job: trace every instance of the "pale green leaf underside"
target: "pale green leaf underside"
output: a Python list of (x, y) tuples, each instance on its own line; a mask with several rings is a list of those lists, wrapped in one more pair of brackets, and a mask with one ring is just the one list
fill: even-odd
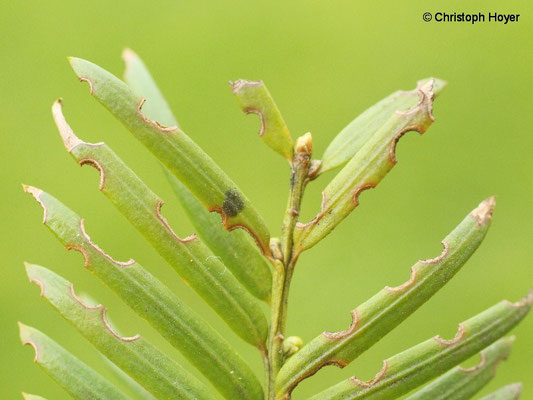
[(529, 310), (533, 301), (533, 292), (519, 302), (515, 303), (503, 301), (459, 325), (458, 333), (452, 340), (446, 340), (437, 336), (392, 357), (384, 361), (382, 370), (371, 381), (363, 382), (354, 377), (345, 380), (312, 397), (311, 400), (343, 400), (362, 399), (383, 400), (398, 397), (442, 374), (475, 354), (501, 337), (519, 323)]
[[(34, 348), (35, 354), (34, 361), (64, 389), (75, 399), (80, 400), (94, 399), (97, 400), (122, 399), (127, 400), (128, 397), (103, 377), (47, 336), (36, 329), (19, 323), (20, 336), (22, 343), (30, 345)], [(44, 399), (41, 397), (32, 395), (24, 394), (24, 398), (30, 400)]]
[(104, 355), (156, 397), (162, 399), (172, 399), (179, 398), (195, 400), (200, 399), (213, 399), (206, 387), (174, 361), (168, 357), (156, 347), (139, 335), (127, 337), (121, 335), (109, 324), (106, 314), (106, 308), (101, 305), (94, 306), (86, 304), (76, 295), (72, 284), (46, 268), (40, 266), (27, 264), (26, 268), (29, 279), (40, 286), (42, 296), (91, 343)]
[(324, 366), (333, 364), (342, 367), (348, 364), (390, 332), (416, 310), (451, 279), (480, 245), (489, 227), (495, 199), (491, 198), (484, 201), (463, 220), (443, 241), (444, 249), (441, 255), (432, 259), (418, 261), (411, 269), (411, 278), (404, 284), (395, 288), (387, 287), (359, 306), (352, 313), (353, 322), (345, 332), (325, 332), (308, 343), (286, 362), (276, 378), (277, 395), (292, 391), (301, 380), (311, 375)]
[(228, 229), (245, 228), (254, 238), (265, 255), (270, 255), (269, 242), (270, 235), (262, 218), (253, 207), (251, 203), (223, 171), (215, 164), (213, 160), (176, 126), (167, 127), (146, 118), (142, 111), (144, 99), (137, 95), (123, 82), (108, 72), (92, 63), (78, 58), (70, 58), (71, 65), (80, 79), (89, 83), (91, 92), (109, 111), (128, 128), (133, 135), (138, 139), (182, 182), (187, 186), (209, 211), (215, 211), (221, 213), (223, 225)]
[(139, 264), (133, 260), (122, 262), (115, 260), (96, 245), (87, 234), (81, 217), (50, 195), (35, 188), (25, 187), (44, 208), (44, 223), (57, 237), (67, 249), (73, 249), (82, 253), (85, 259), (85, 266), (114, 291), (138, 314), (145, 319), (157, 330), (212, 382), (215, 387), (228, 398), (239, 396), (245, 399), (258, 399), (262, 397), (262, 388), (256, 377), (247, 365), (231, 346), (198, 315), (183, 303), (162, 283)]
[(470, 368), (456, 367), (441, 376), (420, 390), (406, 398), (406, 400), (469, 400), (486, 385), (488, 384), (495, 375), (498, 364), (509, 356), (514, 337), (509, 337), (500, 339), (485, 349), (480, 353), (481, 361), (475, 366)]
[(492, 393), (479, 399), (480, 400), (519, 400), (522, 390), (522, 383), (512, 383), (501, 388)]

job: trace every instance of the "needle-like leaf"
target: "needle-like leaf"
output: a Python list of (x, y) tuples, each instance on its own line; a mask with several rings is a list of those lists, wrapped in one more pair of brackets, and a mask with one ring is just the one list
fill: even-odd
[[(79, 400), (96, 399), (100, 400), (119, 399), (127, 400), (129, 398), (98, 373), (74, 356), (68, 351), (44, 334), (36, 329), (19, 323), (20, 338), (23, 344), (31, 345), (34, 349), (35, 353), (34, 361), (65, 390), (75, 399)], [(23, 394), (24, 398), (30, 400), (37, 400), (43, 398), (38, 396)]]
[[(415, 106), (420, 97), (416, 89), (411, 91), (398, 90), (366, 110), (346, 126), (331, 142), (324, 153), (319, 173), (320, 174), (346, 164), (382, 126), (386, 124), (389, 118), (398, 110), (405, 110)], [(445, 81), (435, 79), (433, 91), (436, 97), (446, 85)], [(426, 79), (419, 82), (419, 85), (423, 85), (430, 79)]]
[(467, 400), (471, 398), (488, 383), (495, 375), (498, 364), (509, 356), (514, 337), (507, 337), (499, 340), (483, 350), (480, 354), (481, 359), (480, 363), (470, 368), (466, 368), (458, 366), (449, 371), (420, 390), (406, 398), (406, 400)]
[(262, 218), (253, 207), (250, 202), (230, 179), (203, 150), (198, 147), (189, 137), (176, 126), (167, 127), (147, 118), (141, 111), (145, 100), (136, 94), (123, 82), (108, 72), (94, 64), (78, 58), (70, 58), (69, 60), (74, 70), (80, 79), (89, 83), (91, 93), (110, 111), (181, 181), (187, 186), (209, 211), (219, 212), (222, 216), (222, 222), (226, 229), (243, 228), (252, 235), (265, 255), (270, 255), (269, 241), (270, 235)]
[(195, 400), (202, 399), (213, 399), (206, 387), (193, 376), (138, 334), (130, 337), (121, 336), (109, 323), (106, 314), (106, 308), (100, 304), (94, 306), (86, 304), (76, 295), (72, 284), (56, 274), (41, 266), (27, 264), (26, 268), (29, 279), (41, 287), (41, 296), (45, 299), (89, 341), (103, 354), (151, 393), (158, 398), (165, 399), (174, 399), (179, 398)]
[(416, 90), (419, 102), (408, 110), (397, 110), (387, 120), (364, 144), (326, 187), (322, 193), (322, 199), (321, 210), (314, 219), (305, 224), (299, 223), (295, 232), (295, 253), (297, 254), (306, 249), (310, 248), (330, 233), (359, 203), (359, 197), (362, 191), (375, 187), (397, 163), (395, 154), (397, 141), (406, 133), (410, 131), (416, 131), (423, 134), (434, 121), (432, 111), (435, 92), (435, 81), (432, 79), (420, 84)]
[(386, 287), (352, 311), (352, 324), (347, 330), (340, 332), (325, 332), (308, 343), (287, 361), (276, 378), (277, 396), (291, 392), (300, 381), (313, 374), (326, 365), (334, 365), (344, 367), (386, 335), (415, 311), (450, 280), (465, 263), (480, 245), (489, 228), (495, 203), (492, 197), (483, 202), (475, 209), (442, 241), (444, 249), (440, 256), (430, 259), (418, 261), (411, 269), (411, 279), (397, 287)]
[(192, 223), (201, 237), (215, 254), (219, 256), (223, 262), (243, 285), (255, 296), (260, 299), (268, 302), (271, 294), (272, 276), (268, 263), (260, 253), (245, 232), (239, 231), (228, 232), (221, 227), (217, 220), (217, 216), (209, 213), (184, 185), (171, 174), (167, 174), (170, 183), (182, 205), (189, 216)]
[(382, 370), (372, 380), (365, 382), (352, 377), (313, 396), (310, 400), (340, 400), (365, 399), (380, 400), (396, 398), (442, 374), (475, 354), (504, 335), (522, 320), (529, 310), (533, 301), (533, 291), (520, 301), (515, 303), (503, 301), (468, 320), (460, 324), (457, 334), (452, 340), (446, 340), (437, 336), (392, 357), (384, 361)]
[(134, 172), (126, 166), (118, 156), (104, 143), (92, 144), (83, 142), (75, 136), (62, 114), (60, 101), (55, 101), (53, 111), (55, 120), (67, 150), (80, 165), (89, 165), (95, 167), (100, 173), (100, 189), (129, 221), (136, 227), (153, 246), (194, 290), (217, 312), (236, 333), (249, 343), (263, 348), (267, 332), (267, 323), (258, 300), (248, 293), (220, 260), (194, 235), (183, 239), (177, 236), (161, 214), (162, 200), (152, 192)]
[(478, 400), (519, 400), (522, 390), (522, 383), (512, 383), (501, 388), (493, 392), (488, 395), (481, 398)]
[(25, 190), (34, 196), (44, 209), (44, 223), (68, 249), (75, 249), (83, 254), (86, 267), (114, 291), (138, 314), (144, 318), (201, 371), (226, 398), (262, 399), (262, 388), (256, 377), (247, 365), (228, 343), (199, 316), (185, 305), (170, 290), (135, 261), (119, 262), (107, 254), (92, 241), (85, 231), (83, 219), (52, 196), (33, 187), (25, 187)]
[(270, 147), (289, 161), (292, 162), (294, 150), (294, 144), (288, 128), (270, 93), (262, 81), (251, 81), (240, 79), (234, 82), (230, 82), (231, 89), (237, 100), (243, 112), (247, 114), (252, 113), (256, 114), (260, 117), (261, 125), (259, 135), (265, 142)]

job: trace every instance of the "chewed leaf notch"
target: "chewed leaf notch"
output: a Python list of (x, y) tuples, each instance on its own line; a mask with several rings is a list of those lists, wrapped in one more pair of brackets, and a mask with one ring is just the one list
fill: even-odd
[(162, 132), (172, 132), (178, 130), (178, 126), (176, 125), (171, 126), (167, 127), (161, 124), (157, 121), (148, 119), (143, 113), (142, 108), (146, 101), (146, 99), (142, 98), (139, 102), (139, 103), (137, 107), (137, 112), (139, 116), (145, 123), (153, 126), (158, 130)]
[(371, 398), (375, 396), (379, 398), (396, 398), (427, 382), (449, 370), (464, 361), (502, 337), (525, 317), (531, 306), (531, 300), (528, 295), (523, 300), (513, 304), (506, 301), (501, 302), (460, 324), (455, 338), (448, 340), (443, 340), (440, 336), (436, 336), (384, 361), (383, 367), (373, 380), (364, 383), (354, 376), (313, 396), (311, 400), (340, 399), (352, 400)]

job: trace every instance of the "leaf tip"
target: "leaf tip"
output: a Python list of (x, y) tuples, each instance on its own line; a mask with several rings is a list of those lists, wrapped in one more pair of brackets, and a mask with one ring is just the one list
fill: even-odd
[(480, 203), (478, 207), (471, 212), (471, 214), (477, 221), (478, 225), (483, 225), (491, 221), (494, 210), (496, 203), (496, 196), (491, 196)]
[(25, 192), (30, 194), (37, 199), (42, 193), (43, 191), (35, 187), (29, 185), (23, 184), (22, 183), (22, 187)]
[(73, 66), (84, 60), (80, 58), (71, 56), (67, 56), (67, 61)]
[(448, 84), (448, 82), (444, 80), (438, 78), (432, 77), (424, 79), (423, 79), (417, 82), (418, 83), (420, 87), (421, 86), (430, 81), (433, 81), (432, 90), (435, 95), (441, 94), (440, 93)]
[(515, 397), (517, 400), (518, 398), (521, 394), (523, 389), (523, 385), (521, 382), (517, 382), (509, 385), (510, 388), (513, 393), (514, 391)]
[(138, 58), (138, 55), (131, 49), (127, 47), (125, 47), (122, 52), (121, 55), (122, 58), (125, 63), (127, 63), (134, 59)]
[(19, 336), (21, 341), (23, 345), (29, 345), (33, 348), (35, 353), (34, 358), (34, 363), (38, 362), (39, 351), (37, 346), (35, 342), (31, 340), (32, 333), (34, 329), (24, 324), (17, 320), (17, 324), (19, 329)]
[(516, 302), (511, 304), (517, 307), (525, 307), (530, 308), (533, 304), (533, 288), (531, 288), (527, 294), (523, 298)]
[(80, 76), (80, 67), (85, 61), (85, 63), (88, 61), (83, 60), (83, 59), (71, 56), (68, 56), (67, 59), (68, 62), (71, 66), (76, 74), (76, 75)]
[(58, 98), (52, 105), (52, 113), (54, 120), (59, 132), (64, 145), (68, 152), (71, 152), (73, 148), (82, 143), (83, 143), (75, 134), (67, 122), (62, 111), (62, 98)]
[(93, 95), (94, 93), (94, 87), (93, 83), (90, 79), (85, 76), (84, 71), (92, 65), (94, 68), (94, 65), (88, 61), (80, 58), (74, 57), (67, 57), (68, 61), (75, 73), (78, 77), (80, 82), (88, 82), (90, 89), (90, 94)]
[(23, 184), (22, 183), (23, 190), (27, 193), (33, 196), (37, 202), (41, 205), (44, 211), (43, 219), (43, 223), (46, 223), (47, 215), (47, 209), (45, 205), (41, 199), (40, 198), (43, 192), (42, 190), (35, 187)]
[(45, 286), (44, 282), (40, 279), (37, 277), (40, 268), (42, 269), (42, 267), (37, 266), (37, 265), (29, 263), (25, 261), (24, 264), (26, 272), (27, 275), (30, 283), (33, 283), (40, 287), (40, 296), (44, 298), (45, 292)]
[(257, 81), (253, 81), (242, 79), (238, 79), (235, 81), (230, 81), (228, 82), (232, 91), (233, 94), (236, 94), (246, 88), (260, 86), (264, 84), (262, 80)]
[(125, 47), (122, 52), (121, 55), (123, 61), (125, 65), (125, 67), (123, 75), (126, 80), (127, 80), (130, 73), (131, 64), (136, 61), (139, 60), (139, 57), (134, 51), (127, 47)]

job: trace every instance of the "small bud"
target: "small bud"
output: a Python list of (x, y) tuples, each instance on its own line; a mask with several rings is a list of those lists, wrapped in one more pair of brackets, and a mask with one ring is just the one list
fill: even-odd
[(312, 136), (310, 132), (307, 132), (307, 133), (297, 139), (295, 147), (295, 152), (310, 155), (312, 154), (313, 146), (313, 141)]
[(314, 179), (317, 177), (322, 165), (322, 161), (320, 160), (312, 160), (310, 166), (308, 174), (309, 179), (313, 180)]
[(286, 357), (289, 357), (299, 351), (303, 345), (303, 342), (301, 338), (297, 336), (291, 336), (286, 338), (283, 342), (283, 352)]

